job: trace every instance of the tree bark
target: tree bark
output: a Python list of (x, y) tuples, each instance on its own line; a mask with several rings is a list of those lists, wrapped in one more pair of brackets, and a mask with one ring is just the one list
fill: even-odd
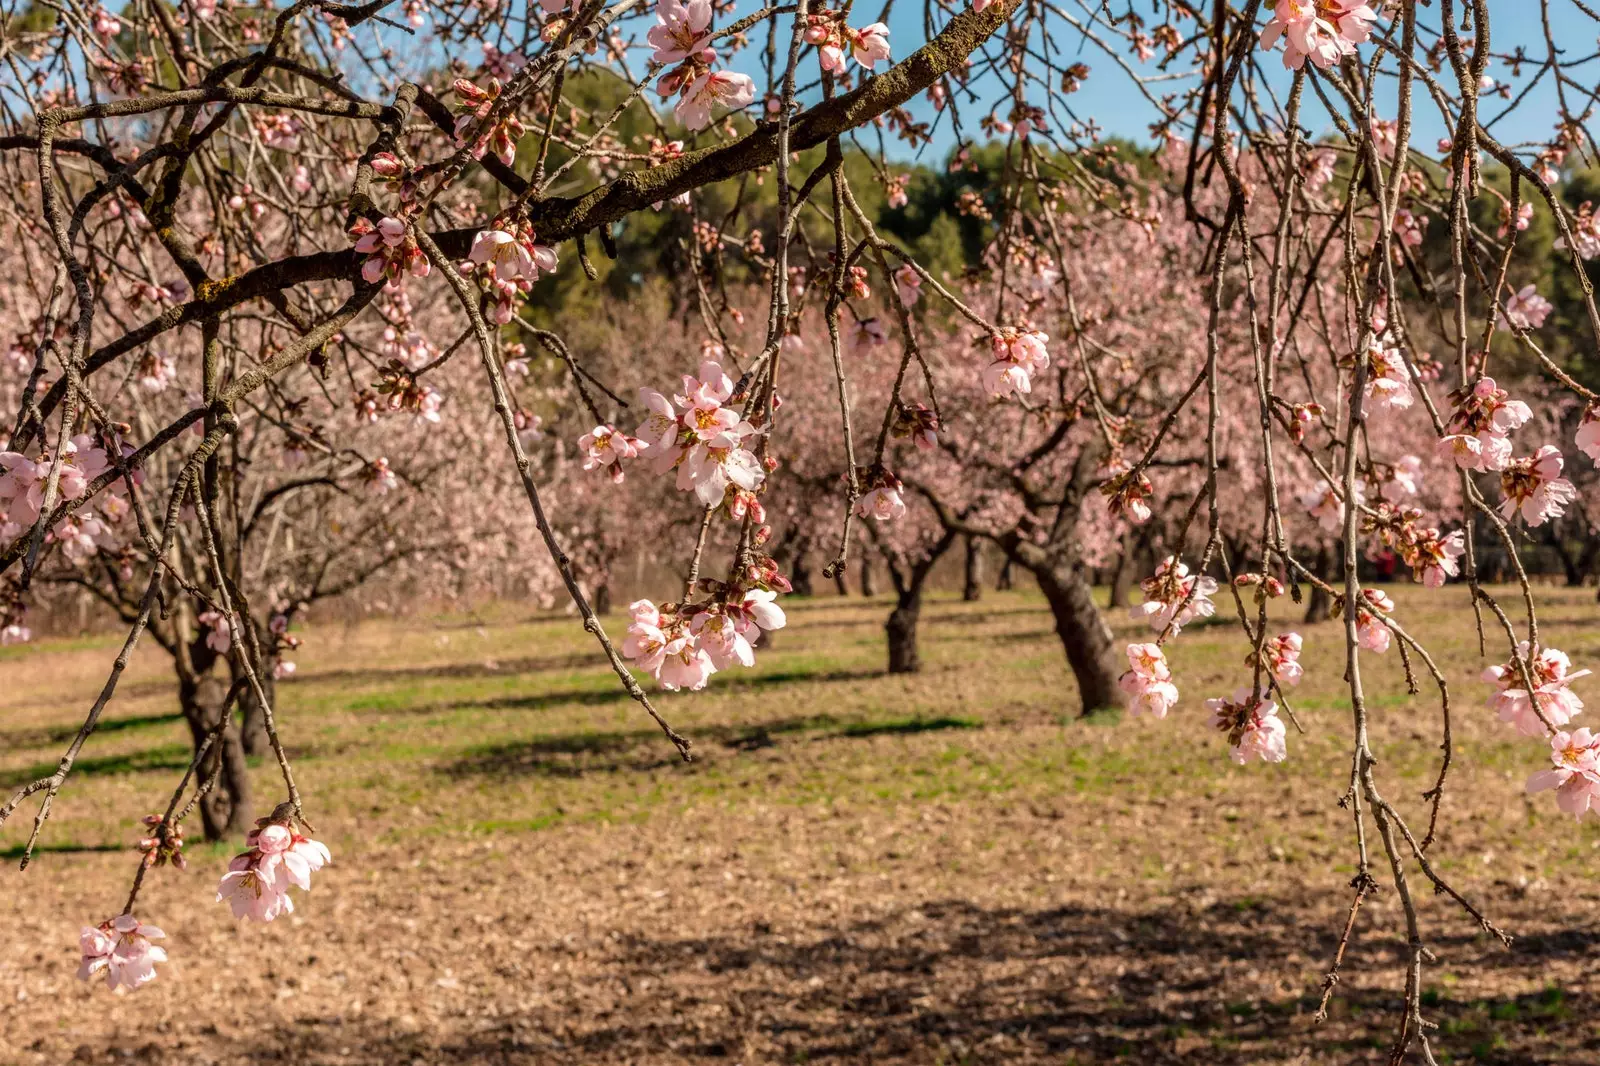
[[(239, 728), (241, 744), (246, 755), (257, 755), (265, 753), (269, 746), (265, 723), (265, 717), (255, 695), (254, 688), (247, 685), (240, 695), (241, 720)], [(276, 682), (273, 671), (277, 660), (269, 655), (263, 662), (259, 679), (263, 690), (272, 707), (276, 708)]]
[(811, 565), (809, 537), (801, 540), (795, 549), (791, 564), (789, 576), (793, 593), (800, 596), (813, 596), (815, 591)]
[(1082, 568), (1070, 563), (1057, 562), (1037, 569), (1034, 573), (1052, 611), (1056, 629), (1079, 687), (1083, 715), (1103, 708), (1120, 706), (1122, 701), (1117, 682), (1120, 673), (1114, 650), (1113, 635), (1093, 600), (1092, 588)]
[(1011, 559), (1007, 558), (1002, 565), (998, 573), (995, 585), (996, 591), (1008, 591), (1012, 589), (1014, 584), (1013, 573), (1013, 563)]
[(1114, 568), (1110, 577), (1109, 607), (1119, 608), (1128, 606), (1128, 594), (1131, 574), (1134, 568), (1133, 559), (1136, 548), (1130, 536), (1125, 536)]
[(606, 616), (611, 613), (612, 605), (611, 591), (609, 582), (603, 582), (595, 586), (593, 608), (597, 615)]
[(980, 540), (968, 534), (965, 538), (965, 560), (963, 598), (964, 602), (975, 602), (980, 600), (982, 595), (983, 567), (983, 559)]
[(892, 674), (917, 673), (921, 668), (918, 646), (917, 631), (921, 605), (921, 593), (919, 588), (914, 594), (902, 597), (887, 619), (885, 626), (888, 650), (888, 671)]
[(848, 596), (850, 592), (845, 573), (842, 568), (834, 573), (834, 580), (837, 592), (839, 596), (844, 597)]
[[(237, 724), (229, 722), (217, 744), (213, 744), (197, 769), (196, 780), (202, 785), (216, 775), (216, 784), (199, 802), (205, 840), (212, 841), (245, 832), (250, 822), (250, 790), (243, 742)], [(180, 678), (179, 701), (196, 750), (220, 721), (229, 687), (222, 679), (208, 673), (196, 679)]]
[(871, 597), (876, 595), (876, 583), (871, 556), (863, 549), (859, 570), (859, 575), (861, 594), (865, 597)]

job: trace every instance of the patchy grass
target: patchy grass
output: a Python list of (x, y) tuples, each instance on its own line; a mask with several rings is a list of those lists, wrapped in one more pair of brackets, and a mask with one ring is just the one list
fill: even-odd
[[(1366, 906), (1329, 1022), (1315, 1029), (1309, 1019), (1341, 923), (1356, 862), (1349, 816), (1336, 804), (1348, 780), (1349, 710), (1337, 624), (1304, 627), (1308, 680), (1294, 692), (1289, 764), (1234, 768), (1199, 705), (1247, 680), (1243, 645), (1227, 624), (1187, 629), (1170, 653), (1183, 700), (1163, 723), (1106, 711), (1083, 717), (1043, 600), (1021, 591), (966, 604), (938, 597), (924, 610), (922, 675), (883, 673), (885, 601), (822, 599), (791, 604), (791, 622), (753, 669), (718, 676), (703, 694), (661, 694), (661, 709), (697, 746), (687, 765), (622, 691), (573, 621), (500, 607), (473, 621), (445, 616), (311, 628), (278, 712), (310, 813), (337, 858), (290, 918), (267, 927), (236, 927), (209, 896), (230, 848), (195, 844), (190, 872), (153, 873), (139, 910), (173, 934), (161, 981), (129, 997), (74, 982), (76, 927), (117, 909), (131, 877), (138, 818), (169, 796), (189, 743), (159, 650), (141, 649), (54, 810), (33, 869), (0, 873), (10, 933), (0, 959), (0, 1063), (112, 1060), (120, 1047), (149, 1062), (229, 1062), (266, 1057), (305, 1063), (1066, 1062), (1342, 1063), (1380, 1058), (1393, 1025), (1403, 946), (1391, 890)], [(1463, 596), (1399, 588), (1400, 617), (1431, 649), (1450, 679), (1457, 751), (1433, 862), (1521, 939), (1507, 952), (1443, 901), (1423, 892), (1425, 933), (1440, 962), (1424, 971), (1441, 1062), (1587, 1062), (1596, 1057), (1597, 823), (1574, 823), (1521, 785), (1544, 758), (1540, 743), (1508, 735), (1484, 709), (1475, 629)], [(0, 780), (14, 785), (51, 770), (104, 677), (116, 640), (93, 636), (0, 653)], [(1420, 828), (1438, 763), (1440, 700), (1425, 676), (1413, 696), (1394, 653), (1363, 658), (1381, 786)], [(1600, 662), (1593, 592), (1552, 590), (1542, 632), (1584, 667)], [(261, 811), (282, 797), (270, 758), (251, 770)], [(27, 806), (0, 834), (13, 859), (33, 822)]]

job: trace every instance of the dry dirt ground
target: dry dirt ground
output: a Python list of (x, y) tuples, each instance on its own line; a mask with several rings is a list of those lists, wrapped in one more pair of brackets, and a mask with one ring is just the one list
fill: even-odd
[[(160, 652), (142, 652), (57, 806), (34, 866), (0, 870), (0, 1062), (468, 1064), (597, 1063), (1342, 1063), (1384, 1060), (1401, 988), (1399, 911), (1387, 889), (1364, 910), (1328, 1023), (1310, 1018), (1347, 905), (1354, 855), (1349, 818), (1336, 804), (1349, 769), (1336, 626), (1304, 627), (1310, 676), (1293, 701), (1306, 735), (1291, 732), (1288, 764), (1233, 768), (1199, 704), (1246, 678), (1237, 630), (1220, 625), (1187, 630), (1172, 653), (1184, 700), (1166, 722), (1076, 717), (1073, 688), (1041, 600), (1018, 593), (931, 605), (924, 624), (925, 673), (912, 679), (882, 674), (884, 602), (828, 599), (801, 604), (757, 669), (716, 677), (709, 692), (661, 701), (701, 755), (685, 766), (608, 678), (571, 620), (514, 613), (309, 628), (298, 679), (283, 686), (281, 716), (313, 818), (336, 858), (288, 920), (239, 926), (212, 895), (231, 848), (193, 843), (189, 872), (156, 871), (138, 910), (171, 934), (159, 981), (129, 996), (75, 981), (77, 929), (118, 910), (133, 872), (137, 818), (164, 802), (188, 757)], [(1423, 930), (1434, 953), (1424, 996), (1441, 1062), (1599, 1063), (1600, 820), (1576, 824), (1521, 788), (1545, 752), (1490, 720), (1466, 597), (1399, 588), (1400, 617), (1433, 648), (1452, 681), (1459, 748), (1435, 855), (1440, 869), (1518, 938), (1509, 950), (1424, 891)], [(97, 638), (0, 651), (0, 782), (11, 787), (53, 763), (112, 659), (114, 643)], [(1438, 696), (1408, 696), (1394, 653), (1370, 665), (1380, 782), (1413, 818), (1437, 764)], [(1543, 633), (1581, 666), (1600, 665), (1594, 593), (1551, 591)], [(282, 798), (270, 761), (254, 768), (259, 806)], [(31, 808), (0, 833), (14, 861)]]

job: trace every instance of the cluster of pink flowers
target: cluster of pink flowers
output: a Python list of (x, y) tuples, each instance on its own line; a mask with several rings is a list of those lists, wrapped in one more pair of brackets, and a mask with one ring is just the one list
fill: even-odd
[[(1523, 735), (1536, 736), (1548, 731), (1538, 715), (1541, 711), (1552, 727), (1562, 727), (1583, 710), (1583, 701), (1567, 687), (1573, 680), (1588, 675), (1590, 670), (1572, 671), (1569, 657), (1559, 650), (1534, 646), (1523, 640), (1517, 647), (1515, 658), (1507, 663), (1487, 668), (1482, 675), (1482, 680), (1496, 686), (1496, 691), (1490, 695), (1489, 706), (1502, 721), (1512, 725)], [(1520, 663), (1526, 663), (1534, 687), (1532, 699), (1525, 685)]]
[(1362, 531), (1376, 535), (1381, 543), (1394, 550), (1408, 566), (1412, 567), (1414, 576), (1430, 588), (1441, 587), (1447, 578), (1459, 574), (1459, 559), (1464, 553), (1464, 534), (1459, 530), (1443, 535), (1439, 529), (1423, 524), (1424, 513), (1415, 507), (1400, 507), (1388, 502), (1379, 504), (1373, 515), (1364, 519)]
[(1107, 507), (1112, 515), (1125, 518), (1135, 525), (1141, 525), (1150, 518), (1152, 511), (1148, 501), (1154, 495), (1154, 488), (1148, 477), (1143, 472), (1124, 469), (1111, 476), (1099, 489), (1106, 499)]
[(1048, 335), (1029, 327), (1005, 327), (992, 334), (991, 341), (993, 360), (983, 373), (984, 386), (992, 396), (1003, 396), (1009, 393), (1028, 394), (1031, 390), (1031, 375), (1046, 369), (1050, 362), (1047, 349)]
[(1260, 34), (1260, 47), (1270, 51), (1282, 38), (1285, 46), (1284, 67), (1299, 70), (1308, 58), (1319, 69), (1331, 67), (1343, 57), (1356, 53), (1356, 46), (1370, 39), (1372, 24), (1379, 16), (1374, 9), (1360, 0), (1276, 0), (1273, 17)]
[(1298, 684), (1304, 674), (1304, 669), (1298, 661), (1303, 647), (1303, 639), (1298, 633), (1290, 632), (1272, 638), (1263, 645), (1262, 655), (1267, 671), (1281, 687), (1292, 687)]
[(705, 507), (722, 505), (730, 494), (754, 493), (765, 480), (765, 471), (759, 459), (745, 447), (760, 432), (734, 409), (725, 405), (732, 397), (733, 383), (716, 361), (705, 360), (696, 377), (684, 374), (682, 392), (671, 399), (652, 389), (640, 389), (639, 397), (648, 414), (630, 439), (636, 452), (645, 452), (658, 475), (677, 469), (677, 488), (693, 492)]
[(1366, 354), (1368, 369), (1364, 392), (1374, 412), (1409, 408), (1414, 401), (1409, 371), (1403, 354), (1398, 348), (1388, 346), (1383, 338), (1375, 337), (1370, 341)]
[(1555, 790), (1558, 808), (1565, 813), (1581, 818), (1584, 813), (1593, 810), (1600, 815), (1600, 740), (1586, 727), (1572, 732), (1558, 731), (1551, 737), (1551, 756), (1553, 768), (1533, 773), (1527, 783), (1527, 791), (1531, 794), (1548, 790)]
[(1156, 568), (1154, 575), (1140, 583), (1144, 596), (1141, 603), (1129, 609), (1134, 620), (1146, 620), (1154, 631), (1164, 632), (1170, 624), (1172, 635), (1177, 635), (1184, 625), (1196, 618), (1211, 617), (1216, 609), (1209, 597), (1218, 590), (1216, 579), (1203, 575), (1191, 575), (1188, 567), (1170, 555)]
[(1156, 643), (1136, 643), (1127, 645), (1126, 652), (1130, 668), (1119, 677), (1118, 686), (1129, 698), (1129, 711), (1136, 716), (1148, 714), (1158, 719), (1163, 719), (1180, 698), (1162, 648)]
[(348, 233), (355, 240), (354, 251), (367, 256), (361, 267), (362, 276), (369, 284), (385, 281), (391, 286), (398, 286), (405, 275), (421, 278), (428, 276), (431, 266), (403, 219), (385, 216), (375, 226), (366, 218), (358, 218)]
[(805, 39), (817, 47), (820, 66), (824, 71), (842, 71), (846, 64), (847, 53), (857, 64), (870, 70), (875, 68), (876, 63), (890, 59), (889, 28), (883, 23), (875, 23), (860, 29), (851, 28), (844, 21), (841, 12), (824, 10), (820, 13), (808, 15)]
[(227, 655), (232, 645), (232, 635), (231, 624), (225, 615), (215, 610), (207, 610), (198, 615), (197, 620), (202, 626), (207, 628), (206, 645), (220, 655)]
[(86, 981), (103, 972), (108, 987), (114, 989), (120, 985), (132, 990), (156, 978), (155, 964), (168, 961), (165, 949), (150, 942), (156, 939), (165, 939), (165, 933), (157, 927), (143, 924), (131, 914), (122, 914), (95, 927), (84, 927), (80, 935), (81, 963), (78, 972), (79, 979)]
[(919, 451), (930, 451), (937, 447), (940, 422), (936, 412), (923, 403), (916, 402), (909, 404), (902, 404), (897, 411), (891, 427), (891, 435), (898, 439), (910, 438)]
[(1459, 390), (1451, 395), (1457, 406), (1438, 446), (1440, 456), (1454, 461), (1461, 469), (1485, 472), (1503, 470), (1511, 460), (1512, 446), (1508, 434), (1532, 419), (1532, 411), (1524, 401), (1510, 399), (1506, 390), (1499, 388), (1493, 378), (1481, 377), (1468, 389)]
[(494, 296), (487, 310), (488, 318), (497, 325), (507, 324), (514, 315), (517, 301), (529, 291), (542, 274), (554, 274), (558, 266), (557, 251), (552, 247), (539, 243), (531, 226), (525, 222), (504, 222), (501, 227), (484, 230), (476, 234), (467, 261), (459, 266), (461, 274), (474, 279), (481, 291)]
[(715, 106), (737, 111), (746, 106), (755, 98), (755, 82), (746, 75), (731, 71), (713, 71), (710, 66), (719, 56), (711, 44), (710, 21), (714, 10), (709, 0), (692, 0), (687, 6), (679, 0), (657, 0), (657, 25), (647, 33), (647, 40), (654, 50), (652, 62), (678, 65), (658, 78), (655, 91), (664, 100), (676, 94), (681, 97), (673, 110), (689, 130), (696, 131), (708, 127)]
[(329, 851), (323, 844), (299, 834), (288, 823), (265, 818), (246, 837), (247, 850), (234, 858), (218, 885), (217, 902), (228, 902), (235, 917), (267, 922), (295, 909), (287, 890), (293, 885), (309, 892), (311, 875), (332, 860)]
[(1242, 765), (1256, 758), (1266, 762), (1282, 762), (1286, 757), (1286, 728), (1277, 715), (1277, 704), (1262, 698), (1254, 698), (1251, 687), (1240, 687), (1231, 699), (1217, 698), (1205, 700), (1205, 706), (1211, 713), (1210, 726), (1226, 734), (1230, 748), (1230, 756), (1235, 763)]
[(147, 351), (140, 360), (138, 374), (140, 386), (146, 391), (152, 393), (163, 393), (176, 378), (177, 374), (176, 362), (173, 356)]
[(480, 87), (468, 79), (459, 78), (454, 81), (453, 88), (458, 98), (458, 111), (453, 133), (459, 146), (470, 145), (472, 153), (479, 157), (489, 150), (508, 167), (515, 161), (517, 143), (527, 130), (515, 115), (509, 112), (499, 117), (492, 126), (486, 126), (486, 122), (502, 90), (500, 80), (491, 77), (486, 87)]
[(1554, 445), (1543, 445), (1533, 455), (1514, 460), (1500, 471), (1501, 486), (1505, 497), (1500, 508), (1503, 517), (1511, 519), (1519, 514), (1530, 527), (1541, 525), (1548, 519), (1563, 516), (1567, 504), (1578, 497), (1577, 489), (1561, 475), (1565, 460)]
[(1376, 653), (1386, 652), (1391, 644), (1393, 634), (1383, 620), (1394, 611), (1394, 603), (1388, 595), (1377, 589), (1367, 588), (1361, 590), (1360, 599), (1356, 608), (1357, 635), (1360, 646)]
[[(13, 541), (31, 527), (40, 517), (52, 465), (50, 453), (44, 453), (34, 460), (16, 452), (0, 451), (0, 541)], [(111, 525), (129, 511), (129, 503), (120, 484), (114, 482), (99, 495), (99, 512), (83, 507), (48, 530), (49, 541), (59, 542), (66, 557), (78, 563), (105, 549), (114, 549), (118, 539)], [(89, 434), (78, 434), (65, 443), (58, 478), (58, 503), (82, 499), (90, 484), (112, 466), (107, 451)], [(132, 451), (127, 445), (121, 445), (124, 456)]]
[(657, 605), (648, 600), (638, 600), (628, 607), (632, 620), (623, 643), (623, 653), (641, 670), (652, 675), (665, 690), (702, 690), (713, 673), (737, 665), (754, 665), (754, 646), (762, 632), (780, 629), (787, 623), (783, 610), (774, 602), (778, 593), (790, 591), (788, 583), (769, 565), (753, 588), (719, 588), (720, 594), (700, 605)]

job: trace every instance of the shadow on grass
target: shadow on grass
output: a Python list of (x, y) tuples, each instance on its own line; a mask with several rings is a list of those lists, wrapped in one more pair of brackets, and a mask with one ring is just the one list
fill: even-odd
[[(66, 742), (76, 735), (81, 726), (75, 724), (38, 729), (25, 729), (0, 733), (0, 748), (26, 748)], [(102, 718), (97, 724), (95, 735), (101, 735), (174, 723), (182, 721), (182, 715), (178, 713), (168, 713), (118, 718)]]
[[(33, 854), (37, 856), (44, 853), (59, 854), (100, 853), (131, 852), (130, 846), (118, 844), (91, 844), (55, 843), (53, 844), (37, 844), (33, 849)], [(20, 843), (0, 851), (0, 861), (9, 861), (20, 860), (25, 852), (27, 845)]]
[[(887, 1064), (1135, 1063), (1236, 1066), (1272, 1061), (1339, 1063), (1381, 1060), (1392, 1033), (1399, 994), (1382, 982), (1341, 984), (1325, 1024), (1311, 1025), (1319, 988), (1304, 966), (1304, 953), (1326, 958), (1336, 941), (1335, 919), (1291, 900), (1234, 899), (1207, 906), (1183, 902), (1144, 908), (1086, 904), (1035, 908), (981, 906), (967, 899), (928, 899), (851, 922), (831, 921), (823, 910), (783, 936), (758, 915), (709, 936), (688, 936), (669, 923), (630, 935), (592, 938), (592, 964), (565, 977), (574, 998), (506, 1010), (489, 1026), (454, 1018), (420, 1034), (370, 1016), (344, 1017), (316, 1026), (265, 1028), (232, 1049), (238, 1058), (297, 1061), (330, 1041), (363, 1049), (359, 1062), (448, 1061), (462, 1066), (631, 1063), (644, 1061)], [(1600, 1003), (1593, 992), (1546, 985), (1542, 991), (1481, 999), (1429, 985), (1424, 996), (1424, 1016), (1441, 1026), (1430, 1038), (1439, 1061), (1512, 1064), (1593, 1062), (1591, 1022)], [(1540, 957), (1491, 946), (1488, 938), (1465, 933), (1434, 940), (1459, 969), (1511, 956), (1522, 971), (1537, 974)], [(1344, 964), (1346, 975), (1396, 967), (1398, 943), (1377, 936), (1354, 941)], [(602, 989), (651, 990), (617, 1007), (582, 1008), (591, 986), (598, 1001)], [(564, 962), (571, 957), (562, 947), (543, 952)], [(1257, 966), (1278, 980), (1254, 982)], [(537, 947), (526, 962), (543, 964)]]
[[(586, 774), (649, 770), (683, 764), (655, 728), (556, 734), (530, 740), (491, 744), (475, 748), (439, 771), (451, 777), (537, 775), (574, 778)], [(977, 729), (984, 726), (979, 719), (952, 717), (843, 721), (829, 714), (785, 718), (748, 726), (714, 725), (694, 728), (689, 734), (700, 751), (715, 743), (732, 750), (748, 752), (775, 747), (783, 738), (832, 739), (860, 739), (889, 735), (907, 735), (933, 731)]]
[[(120, 755), (80, 758), (73, 763), (72, 776), (110, 776), (123, 774), (187, 769), (191, 758), (191, 748), (183, 745), (167, 745)], [(54, 773), (58, 765), (57, 761), (36, 764), (31, 767), (0, 772), (0, 788), (16, 788)]]

